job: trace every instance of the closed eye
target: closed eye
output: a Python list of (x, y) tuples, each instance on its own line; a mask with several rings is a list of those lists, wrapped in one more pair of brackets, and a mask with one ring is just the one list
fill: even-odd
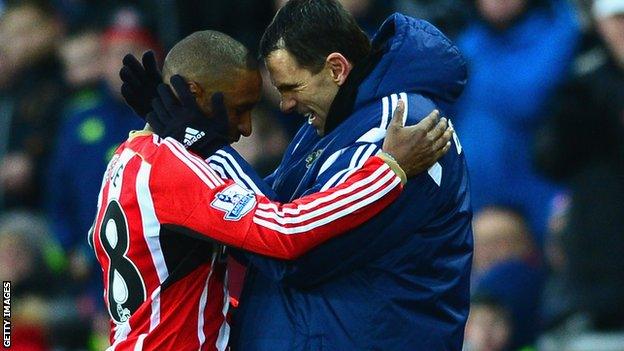
[(239, 106), (236, 109), (235, 107), (235, 111), (237, 114), (241, 114), (253, 109), (253, 108), (255, 105), (255, 103), (250, 103), (252, 104), (247, 104)]
[(282, 84), (277, 87), (278, 91), (282, 92), (286, 92), (291, 91), (296, 89), (301, 85), (299, 84)]

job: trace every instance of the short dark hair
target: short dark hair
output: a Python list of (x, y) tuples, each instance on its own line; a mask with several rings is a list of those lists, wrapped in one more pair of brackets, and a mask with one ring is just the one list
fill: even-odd
[(209, 30), (193, 32), (174, 46), (168, 54), (165, 60), (163, 70), (163, 76), (168, 77), (178, 73), (187, 79), (198, 80), (202, 83), (212, 85), (231, 76), (234, 70), (256, 70), (258, 66), (255, 57), (251, 56), (247, 48), (242, 44), (224, 33)]
[(344, 9), (340, 3), (334, 0), (290, 0), (275, 16), (263, 34), (260, 44), (260, 59), (266, 59), (274, 50), (285, 49), (293, 55), (299, 65), (316, 73), (322, 69), (327, 55), (333, 52), (338, 52), (342, 54), (354, 65), (369, 54), (371, 47), (370, 39), (358, 25), (353, 16)]

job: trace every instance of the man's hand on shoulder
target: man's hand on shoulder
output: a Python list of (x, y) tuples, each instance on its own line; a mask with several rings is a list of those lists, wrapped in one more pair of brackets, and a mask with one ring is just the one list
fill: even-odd
[(383, 151), (392, 156), (409, 177), (417, 175), (431, 167), (438, 160), (447, 153), (451, 146), (450, 141), (453, 134), (453, 129), (449, 127), (446, 118), (439, 118), (439, 111), (435, 110), (417, 124), (412, 126), (403, 126), (403, 118), (405, 107), (403, 100), (399, 100), (392, 119), (387, 131), (386, 137), (383, 144)]

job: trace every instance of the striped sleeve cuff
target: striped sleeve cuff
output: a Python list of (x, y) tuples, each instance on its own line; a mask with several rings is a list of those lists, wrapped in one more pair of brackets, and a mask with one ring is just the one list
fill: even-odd
[(407, 181), (407, 178), (406, 174), (395, 159), (389, 154), (385, 152), (381, 151), (376, 155), (383, 160), (395, 173), (401, 180), (402, 185), (405, 185)]

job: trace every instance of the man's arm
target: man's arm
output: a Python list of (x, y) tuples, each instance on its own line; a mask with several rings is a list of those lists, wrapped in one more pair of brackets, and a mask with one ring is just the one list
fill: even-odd
[(157, 216), (161, 224), (175, 230), (269, 256), (285, 259), (295, 258), (313, 247), (370, 219), (397, 198), (402, 190), (404, 181), (397, 163), (387, 158), (371, 157), (362, 168), (341, 185), (323, 192), (313, 194), (285, 204), (270, 201), (267, 197), (255, 194), (229, 180), (224, 182), (197, 157), (187, 152), (182, 145), (170, 139), (166, 139), (155, 156), (150, 177), (150, 187)]
[[(380, 235), (388, 224), (388, 218), (380, 214), (350, 232), (314, 249), (309, 253), (294, 261), (283, 261), (247, 253), (242, 259), (247, 263), (251, 263), (265, 275), (276, 281), (281, 281), (301, 287), (311, 286), (381, 255), (401, 243), (406, 236), (413, 234), (413, 229), (420, 227), (429, 221), (437, 205), (431, 196), (438, 189), (436, 169), (440, 165), (436, 165), (429, 171), (411, 179), (408, 183), (409, 194), (403, 195), (384, 212), (401, 213), (402, 208), (419, 204), (419, 211), (412, 213), (409, 219), (410, 231), (393, 233), (391, 237)], [(322, 167), (315, 186), (308, 190), (308, 194), (323, 190), (342, 183), (351, 174), (361, 168), (368, 157), (378, 152), (381, 148), (382, 138), (377, 143), (361, 142), (339, 152), (340, 156)], [(241, 157), (233, 151), (223, 151), (217, 154), (228, 154), (228, 161), (238, 165), (228, 167), (230, 171), (223, 172), (222, 176), (233, 179), (246, 179), (242, 186), (248, 184), (250, 180), (268, 196), (275, 196), (273, 192)], [(435, 106), (423, 104), (423, 101), (412, 101), (424, 106), (420, 110), (412, 107), (413, 121), (425, 114), (424, 110)], [(235, 256), (240, 260), (240, 256), (237, 252)]]
[[(406, 186), (402, 195), (386, 209), (372, 219), (340, 236), (319, 246), (294, 261), (278, 261), (256, 255), (247, 254), (248, 264), (252, 265), (273, 280), (301, 288), (308, 288), (351, 271), (373, 261), (399, 246), (427, 224), (434, 216), (439, 205), (434, 196), (438, 186), (426, 173), (409, 181)], [(390, 233), (386, 232), (388, 225), (395, 221), (404, 221), (403, 229)], [(410, 208), (409, 214), (405, 212), (405, 208)], [(413, 210), (416, 203), (418, 210)]]
[(218, 150), (206, 160), (209, 166), (223, 179), (230, 179), (239, 185), (256, 193), (267, 196), (270, 200), (277, 200), (277, 195), (271, 187), (272, 182), (272, 178), (266, 179), (262, 179), (238, 152), (232, 146), (227, 145)]
[[(246, 255), (250, 263), (272, 279), (301, 287), (309, 287), (353, 269), (370, 261), (399, 245), (418, 228), (422, 228), (435, 215), (435, 210), (439, 205), (433, 196), (439, 191), (440, 185), (437, 171), (441, 164), (435, 164), (430, 170), (410, 179), (406, 187), (406, 193), (379, 215), (344, 235), (316, 248), (299, 259), (289, 262), (281, 262), (254, 255)], [(357, 143), (344, 152), (317, 178), (317, 182), (307, 193), (313, 192), (328, 186), (334, 186), (345, 180), (344, 175), (357, 170), (363, 164), (357, 156), (371, 149), (375, 152), (379, 150), (381, 141), (376, 144), (370, 143)], [(409, 108), (411, 122), (418, 120), (435, 106), (421, 98), (413, 96)], [(386, 235), (380, 235), (391, 221), (397, 220), (396, 216), (402, 216), (406, 230)], [(413, 208), (416, 203), (419, 209), (406, 214), (405, 208)]]
[[(261, 194), (274, 201), (280, 201), (272, 186), (275, 172), (263, 179), (245, 159), (233, 148), (228, 144), (219, 150), (212, 156), (206, 159), (207, 164), (225, 180), (230, 179), (239, 185), (256, 193)], [(232, 247), (229, 247), (227, 252), (240, 263), (246, 266), (248, 263), (246, 252)], [(282, 262), (281, 260), (276, 262)]]

